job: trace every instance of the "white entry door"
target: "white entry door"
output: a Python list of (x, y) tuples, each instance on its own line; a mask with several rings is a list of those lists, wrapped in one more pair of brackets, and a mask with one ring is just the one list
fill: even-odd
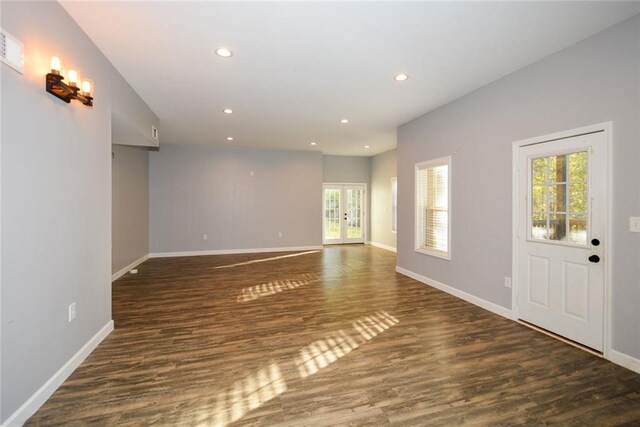
[(604, 333), (604, 262), (603, 239), (605, 235), (605, 222), (606, 156), (604, 131), (521, 147), (519, 151), (519, 159), (518, 256), (518, 317), (524, 320), (596, 350), (603, 351)]
[(365, 233), (364, 223), (365, 207), (365, 185), (361, 184), (323, 184), (323, 244), (364, 243)]

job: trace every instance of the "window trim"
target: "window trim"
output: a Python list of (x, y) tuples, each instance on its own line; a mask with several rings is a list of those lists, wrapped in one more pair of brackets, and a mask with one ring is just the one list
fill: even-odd
[[(391, 233), (397, 234), (397, 221), (398, 217), (397, 206), (397, 195), (398, 195), (397, 191), (398, 189), (397, 184), (398, 180), (397, 176), (391, 178)], [(396, 192), (395, 197), (396, 195), (395, 211), (396, 227), (395, 229), (393, 228), (394, 224), (393, 220), (394, 218), (394, 211), (393, 213), (394, 207), (394, 196), (393, 192), (394, 182), (396, 187)]]
[[(452, 175), (451, 156), (448, 156), (421, 162), (415, 163), (414, 170), (414, 251), (419, 253), (451, 261), (452, 251), (452, 201), (451, 197), (452, 193)], [(447, 244), (448, 251), (446, 252), (431, 250), (420, 247), (419, 224), (420, 213), (419, 210), (419, 202), (420, 197), (419, 190), (419, 171), (431, 167), (443, 166), (448, 165), (448, 186), (447, 190), (448, 194), (448, 202), (447, 211), (448, 215)]]

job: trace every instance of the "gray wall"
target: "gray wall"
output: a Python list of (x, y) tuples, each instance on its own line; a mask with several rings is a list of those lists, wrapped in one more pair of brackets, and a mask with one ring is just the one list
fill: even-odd
[(112, 274), (115, 273), (149, 253), (149, 152), (147, 148), (113, 145), (112, 174)]
[(365, 242), (370, 240), (371, 232), (371, 157), (348, 156), (322, 155), (323, 163), (323, 183), (363, 183), (367, 184), (366, 196), (367, 202), (365, 223), (366, 225)]
[[(1, 379), (1, 420), (6, 420), (111, 319), (111, 111), (117, 111), (149, 127), (158, 120), (57, 2), (2, 2), (1, 26), (22, 41), (25, 47), (25, 74), (21, 75), (5, 66), (1, 66), (2, 87), (1, 102), (2, 109), (1, 150), (2, 219)], [(67, 104), (45, 92), (44, 79), (52, 52), (60, 54), (68, 65), (74, 65), (95, 82), (95, 105), (92, 109), (75, 102)], [(75, 301), (77, 305), (77, 319), (68, 323), (68, 305)]]
[[(640, 193), (634, 184), (640, 182), (640, 23), (640, 15), (506, 77), (400, 127), (398, 135), (399, 215), (398, 265), (505, 307), (511, 306), (511, 290), (504, 287), (503, 276), (511, 276), (512, 145), (514, 141), (612, 120), (614, 128), (613, 155), (614, 174), (613, 263), (613, 348), (636, 358), (640, 357), (640, 285), (640, 234), (629, 232), (629, 216), (640, 216)], [(413, 250), (414, 232), (414, 186), (413, 167), (415, 162), (450, 155), (458, 149), (452, 160), (452, 260), (448, 261), (417, 253)]]
[[(293, 247), (321, 245), (321, 209), (322, 155), (316, 152), (265, 150), (251, 148), (207, 146), (164, 145), (159, 152), (150, 152), (150, 249), (152, 253), (192, 251)], [(203, 239), (204, 234), (208, 234), (208, 240)]]
[(395, 149), (375, 156), (371, 158), (371, 203), (372, 207), (371, 212), (371, 241), (391, 247), (396, 249), (397, 237), (397, 233), (391, 231), (392, 227), (392, 202), (391, 179), (397, 176), (397, 150)]
[(371, 157), (345, 156), (323, 155), (323, 182), (342, 183), (370, 183)]

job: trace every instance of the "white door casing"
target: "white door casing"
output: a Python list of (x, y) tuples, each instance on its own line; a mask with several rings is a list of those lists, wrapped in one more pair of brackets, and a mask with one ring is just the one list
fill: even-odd
[(607, 140), (604, 130), (590, 133), (559, 137), (555, 140), (535, 142), (519, 146), (517, 158), (518, 172), (516, 199), (517, 224), (514, 254), (516, 258), (514, 273), (517, 285), (515, 299), (517, 317), (599, 351), (605, 348), (606, 275), (608, 238), (607, 216), (608, 161)]
[(323, 244), (364, 243), (365, 239), (366, 184), (323, 184), (323, 214)]

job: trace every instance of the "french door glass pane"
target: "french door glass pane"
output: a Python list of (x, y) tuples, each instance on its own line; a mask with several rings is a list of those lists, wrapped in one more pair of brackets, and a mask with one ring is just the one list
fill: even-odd
[(340, 205), (341, 201), (341, 191), (338, 189), (324, 189), (324, 225), (325, 239), (341, 239), (341, 209)]
[(351, 239), (363, 237), (363, 229), (361, 221), (362, 216), (361, 213), (363, 201), (363, 191), (359, 189), (347, 189), (347, 238)]
[(586, 245), (587, 240), (588, 196), (588, 153), (584, 151), (572, 153), (531, 159), (530, 203), (531, 237), (538, 240), (554, 240)]

